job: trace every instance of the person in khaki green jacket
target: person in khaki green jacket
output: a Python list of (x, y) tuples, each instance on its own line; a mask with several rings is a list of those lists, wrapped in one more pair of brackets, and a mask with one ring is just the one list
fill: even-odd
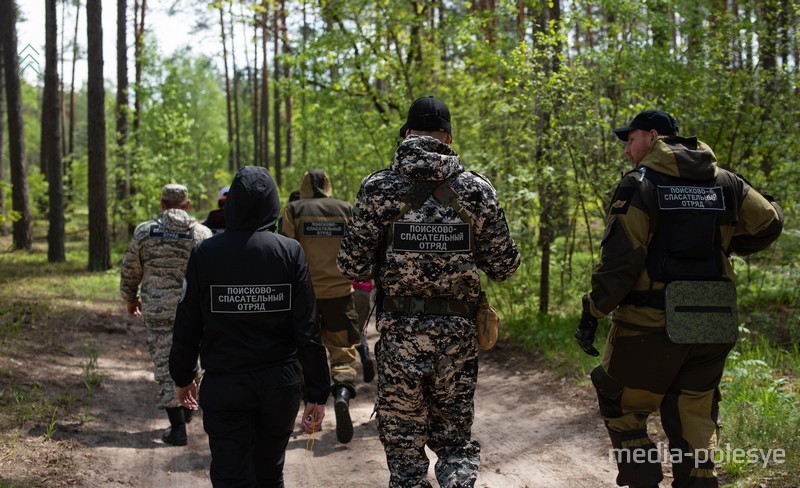
[(161, 436), (165, 443), (180, 446), (188, 444), (185, 423), (191, 419), (191, 412), (181, 406), (176, 397), (176, 387), (169, 374), (169, 359), (176, 308), (181, 295), (184, 274), (191, 250), (198, 243), (212, 236), (212, 232), (187, 213), (190, 206), (187, 187), (177, 184), (169, 184), (162, 187), (161, 212), (154, 219), (141, 223), (135, 230), (121, 266), (120, 293), (130, 315), (136, 317), (143, 317), (147, 335), (148, 348), (155, 367), (154, 376), (159, 386), (158, 408), (165, 409), (171, 425)]
[(658, 410), (668, 442), (674, 480), (672, 486), (686, 488), (718, 488), (713, 454), (718, 442), (719, 385), (727, 356), (738, 336), (734, 274), (729, 258), (730, 254), (747, 255), (767, 248), (782, 233), (783, 213), (770, 196), (760, 194), (742, 177), (720, 167), (711, 148), (694, 137), (679, 137), (677, 120), (662, 110), (648, 110), (637, 115), (629, 125), (613, 130), (626, 145), (625, 152), (635, 168), (623, 177), (611, 202), (601, 246), (601, 258), (591, 276), (592, 291), (583, 297), (583, 312), (575, 336), (580, 347), (591, 356), (600, 355), (593, 345), (598, 318), (611, 314), (612, 323), (601, 364), (591, 374), (618, 467), (617, 485), (635, 488), (656, 488), (663, 477), (660, 462), (665, 452), (654, 444), (647, 431), (647, 418)]
[(345, 278), (337, 268), (336, 260), (340, 245), (352, 212), (352, 204), (332, 198), (332, 186), (325, 172), (319, 168), (305, 172), (300, 188), (300, 199), (287, 204), (283, 213), (280, 231), (283, 235), (297, 240), (303, 248), (308, 262), (318, 310), (322, 340), (329, 353), (337, 437), (340, 443), (349, 443), (353, 436), (353, 428), (349, 410), (349, 401), (356, 396), (355, 382), (356, 372), (354, 365), (356, 357), (356, 348), (360, 340), (351, 280)]

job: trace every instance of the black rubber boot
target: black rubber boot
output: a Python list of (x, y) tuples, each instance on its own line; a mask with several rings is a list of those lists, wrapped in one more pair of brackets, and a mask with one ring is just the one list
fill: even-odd
[(352, 439), (354, 431), (352, 422), (349, 411), (349, 401), (351, 397), (350, 391), (345, 387), (340, 386), (335, 388), (334, 395), (334, 404), (336, 420), (336, 428), (337, 440), (341, 443), (349, 443)]
[(184, 446), (188, 444), (186, 426), (183, 407), (176, 407), (174, 408), (167, 408), (166, 410), (171, 426), (164, 431), (162, 435), (162, 440), (164, 443), (176, 446)]
[(363, 379), (365, 383), (369, 383), (374, 380), (375, 374), (375, 369), (373, 360), (370, 357), (369, 352), (368, 345), (364, 339), (362, 339), (361, 344), (357, 348), (358, 353), (359, 353), (363, 371)]

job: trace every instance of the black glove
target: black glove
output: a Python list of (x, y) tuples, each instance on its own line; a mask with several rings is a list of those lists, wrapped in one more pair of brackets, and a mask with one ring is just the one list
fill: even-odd
[(589, 311), (589, 301), (588, 296), (584, 296), (582, 301), (583, 305), (583, 310), (579, 324), (574, 335), (578, 344), (585, 353), (595, 357), (599, 356), (599, 351), (593, 346), (596, 330), (598, 326), (598, 322), (597, 318), (593, 317)]

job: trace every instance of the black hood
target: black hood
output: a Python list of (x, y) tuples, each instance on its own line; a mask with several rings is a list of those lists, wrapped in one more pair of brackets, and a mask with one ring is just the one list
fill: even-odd
[(254, 230), (266, 227), (273, 231), (280, 212), (280, 202), (276, 186), (272, 177), (266, 168), (255, 166), (246, 166), (239, 169), (230, 186), (225, 207), (225, 219), (228, 230)]

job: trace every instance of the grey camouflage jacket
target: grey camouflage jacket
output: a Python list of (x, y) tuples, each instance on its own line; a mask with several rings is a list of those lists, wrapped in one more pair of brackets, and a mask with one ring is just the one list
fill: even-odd
[(169, 209), (162, 212), (152, 220), (141, 223), (135, 230), (121, 266), (120, 296), (128, 303), (134, 302), (139, 294), (139, 285), (141, 284), (142, 313), (145, 318), (157, 320), (169, 320), (174, 319), (176, 307), (181, 295), (184, 275), (190, 252), (194, 245), (207, 238), (211, 237), (212, 233), (208, 228), (198, 222), (182, 209)]
[[(424, 298), (441, 298), (477, 303), (481, 288), (478, 270), (483, 270), (492, 281), (504, 281), (515, 272), (520, 262), (519, 252), (512, 238), (495, 190), (486, 178), (474, 172), (465, 172), (460, 158), (451, 147), (431, 137), (411, 135), (398, 148), (390, 167), (365, 178), (356, 199), (353, 215), (338, 254), (337, 264), (341, 272), (352, 280), (363, 281), (374, 277), (384, 293), (390, 296), (412, 296)], [(444, 224), (464, 223), (456, 209), (441, 203), (431, 195), (419, 209), (400, 214), (405, 207), (403, 198), (414, 180), (449, 181), (459, 204), (471, 218), (473, 252), (397, 252), (388, 238), (390, 226), (395, 222), (420, 222)]]

